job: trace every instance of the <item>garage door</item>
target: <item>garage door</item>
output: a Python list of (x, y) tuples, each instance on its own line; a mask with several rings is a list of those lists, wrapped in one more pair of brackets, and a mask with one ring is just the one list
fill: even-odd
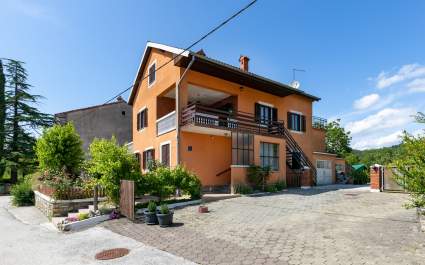
[(317, 185), (325, 185), (332, 184), (332, 172), (331, 161), (329, 160), (316, 160), (317, 178)]

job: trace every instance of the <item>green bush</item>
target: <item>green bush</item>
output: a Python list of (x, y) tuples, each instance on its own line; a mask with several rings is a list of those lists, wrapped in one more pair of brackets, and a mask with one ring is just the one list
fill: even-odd
[(91, 180), (90, 187), (94, 184), (102, 186), (105, 190), (106, 194), (111, 201), (116, 204), (119, 204), (120, 188), (120, 180), (136, 180), (140, 179), (140, 168), (135, 156), (128, 151), (127, 147), (123, 146), (119, 146), (114, 136), (111, 140), (103, 139), (95, 139), (91, 144), (89, 148), (91, 158), (86, 165), (86, 170)]
[(34, 193), (32, 189), (31, 182), (29, 178), (25, 178), (24, 180), (19, 183), (12, 186), (10, 193), (11, 193), (12, 199), (12, 203), (17, 206), (21, 206), (32, 205), (34, 204)]
[(155, 213), (157, 208), (157, 206), (155, 202), (154, 201), (150, 201), (147, 207), (148, 211), (151, 213)]
[(278, 191), (277, 187), (273, 184), (271, 185), (267, 185), (265, 189), (266, 192), (271, 192), (273, 193)]
[(173, 169), (163, 166), (158, 163), (152, 163), (154, 166), (141, 178), (137, 181), (137, 194), (150, 194), (158, 197), (163, 200), (172, 195), (183, 192), (184, 194), (188, 194), (193, 199), (201, 198), (201, 183), (197, 177), (197, 176), (190, 172), (182, 166), (177, 166)]
[(287, 186), (285, 181), (276, 181), (278, 182), (274, 183), (275, 186), (278, 191), (280, 191), (286, 188)]
[(248, 180), (250, 183), (254, 188), (254, 189), (258, 189), (265, 190), (267, 183), (267, 181), (270, 176), (271, 171), (271, 167), (267, 166), (268, 167), (263, 167), (255, 165), (250, 165), (247, 170), (247, 176)]
[(44, 171), (53, 171), (55, 172), (64, 171), (68, 174), (75, 175), (79, 174), (84, 158), (84, 153), (82, 147), (82, 142), (73, 125), (69, 123), (62, 125), (56, 125), (44, 131), (41, 137), (37, 140), (35, 149), (39, 164), (40, 169)]
[(253, 193), (253, 189), (250, 186), (242, 184), (236, 184), (235, 183), (234, 188), (235, 193), (240, 194), (249, 194)]
[(366, 184), (370, 181), (368, 173), (366, 170), (362, 170), (356, 171), (353, 170), (351, 173), (351, 175), (353, 179), (353, 184), (360, 185)]

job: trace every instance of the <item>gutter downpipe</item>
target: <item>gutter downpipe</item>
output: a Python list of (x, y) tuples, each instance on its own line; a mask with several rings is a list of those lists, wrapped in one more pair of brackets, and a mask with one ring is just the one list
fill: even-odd
[(179, 98), (180, 90), (180, 84), (183, 79), (186, 75), (186, 74), (191, 67), (194, 62), (196, 57), (192, 55), (192, 58), (190, 62), (180, 78), (177, 82), (176, 85), (176, 113), (177, 137), (176, 141), (177, 155), (177, 165), (181, 164), (180, 163), (180, 96)]

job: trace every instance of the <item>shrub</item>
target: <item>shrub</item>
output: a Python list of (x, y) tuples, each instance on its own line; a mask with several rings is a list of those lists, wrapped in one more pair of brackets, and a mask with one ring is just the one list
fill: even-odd
[(368, 173), (366, 170), (360, 170), (358, 171), (352, 171), (351, 175), (352, 175), (353, 180), (353, 184), (361, 185), (366, 184), (370, 181)]
[(266, 192), (273, 192), (271, 193), (276, 192), (278, 191), (277, 187), (273, 184), (271, 185), (267, 185), (265, 189)]
[(24, 180), (19, 183), (12, 186), (10, 193), (11, 193), (12, 197), (12, 203), (17, 206), (33, 205), (34, 203), (34, 193), (31, 186), (31, 182), (29, 178), (25, 178)]
[(79, 213), (78, 216), (78, 220), (84, 220), (89, 218), (89, 214), (87, 213)]
[(236, 184), (235, 183), (234, 188), (235, 193), (240, 194), (249, 194), (253, 193), (253, 189), (249, 186), (242, 184)]
[(275, 186), (278, 191), (280, 191), (286, 188), (287, 186), (285, 181), (276, 181), (278, 182), (274, 183)]
[(155, 202), (154, 201), (150, 201), (147, 207), (148, 211), (151, 213), (152, 213), (156, 212), (157, 206)]
[(84, 153), (82, 149), (82, 142), (73, 125), (69, 123), (62, 125), (56, 125), (44, 131), (41, 137), (37, 140), (35, 149), (39, 164), (40, 169), (44, 171), (51, 171), (55, 172), (64, 171), (68, 174), (75, 175), (79, 173), (84, 157)]
[(167, 204), (161, 204), (160, 207), (160, 213), (163, 214), (168, 214), (170, 212), (169, 208)]
[(268, 178), (270, 177), (271, 169), (269, 166), (265, 167), (263, 167), (255, 165), (250, 165), (248, 168), (247, 172), (247, 176), (248, 180), (252, 186), (256, 189), (260, 189), (265, 190)]
[(86, 169), (88, 174), (91, 179), (91, 184), (88, 186), (97, 185), (102, 186), (105, 190), (106, 194), (111, 201), (116, 204), (119, 204), (120, 188), (120, 180), (135, 180), (140, 179), (140, 169), (137, 161), (133, 154), (129, 153), (127, 147), (123, 146), (119, 146), (114, 136), (111, 140), (101, 139), (95, 139), (91, 144), (89, 148), (91, 159), (87, 162)]

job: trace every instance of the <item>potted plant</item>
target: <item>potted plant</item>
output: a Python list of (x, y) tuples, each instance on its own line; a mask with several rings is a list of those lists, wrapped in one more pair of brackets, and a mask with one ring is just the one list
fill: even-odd
[(158, 223), (158, 219), (156, 214), (157, 212), (157, 206), (155, 202), (154, 201), (150, 201), (148, 204), (147, 210), (144, 211), (145, 223), (149, 225), (159, 224)]
[(166, 227), (171, 225), (173, 222), (173, 212), (169, 209), (167, 204), (161, 204), (159, 212), (157, 214), (158, 221), (160, 226), (162, 227)]

